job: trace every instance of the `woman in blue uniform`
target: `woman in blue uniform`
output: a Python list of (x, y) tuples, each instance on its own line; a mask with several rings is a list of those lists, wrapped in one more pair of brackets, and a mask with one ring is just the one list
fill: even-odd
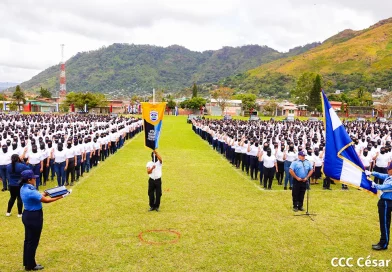
[(21, 186), (19, 183), (21, 177), (21, 173), (25, 170), (31, 169), (28, 166), (23, 163), (21, 163), (21, 160), (18, 154), (15, 154), (11, 156), (11, 164), (7, 165), (6, 170), (7, 168), (7, 174), (9, 178), (9, 183), (10, 199), (9, 199), (7, 211), (6, 216), (10, 216), (12, 208), (15, 202), (17, 199), (18, 217), (22, 217), (22, 213), (23, 205), (20, 195), (20, 190)]
[(21, 186), (20, 195), (25, 208), (23, 212), (22, 219), (25, 229), (24, 251), (23, 256), (23, 263), (26, 271), (42, 270), (44, 267), (36, 263), (35, 258), (36, 250), (38, 246), (43, 225), (43, 221), (42, 202), (47, 203), (56, 201), (68, 195), (69, 193), (65, 195), (52, 198), (47, 197), (47, 193), (40, 194), (36, 188), (36, 180), (39, 176), (34, 174), (33, 170), (26, 170), (21, 173)]

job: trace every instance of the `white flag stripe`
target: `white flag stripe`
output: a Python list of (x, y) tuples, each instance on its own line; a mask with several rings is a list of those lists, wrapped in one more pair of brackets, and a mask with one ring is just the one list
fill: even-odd
[(337, 115), (333, 108), (331, 107), (329, 110), (329, 112), (332, 124), (333, 130), (334, 130), (340, 126), (342, 125), (342, 123), (340, 119)]
[(342, 172), (341, 173), (340, 180), (344, 182), (347, 182), (354, 185), (355, 186), (360, 187), (361, 182), (362, 178), (362, 170), (359, 169), (358, 166), (354, 166), (352, 163), (348, 162), (345, 160), (343, 160)]

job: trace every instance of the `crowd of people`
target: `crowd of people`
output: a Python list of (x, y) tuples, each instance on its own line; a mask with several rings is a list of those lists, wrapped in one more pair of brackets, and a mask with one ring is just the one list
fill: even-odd
[[(225, 156), (230, 163), (244, 172), (253, 180), (259, 180), (261, 186), (268, 190), (273, 189), (273, 180), (276, 180), (277, 186), (283, 186), (284, 190), (291, 190), (293, 186), (293, 178), (290, 174), (290, 165), (297, 160), (299, 152), (304, 152), (306, 161), (311, 162), (313, 173), (310, 179), (310, 184), (317, 184), (322, 181), (323, 189), (330, 190), (330, 184), (334, 182), (328, 177), (323, 177), (322, 168), (324, 162), (325, 136), (323, 121), (303, 121), (287, 122), (271, 120), (264, 121), (221, 120), (205, 119), (193, 119), (193, 130), (211, 145), (213, 149)], [(391, 144), (392, 124), (387, 123), (344, 121), (343, 124), (354, 143), (354, 147), (366, 170), (375, 171), (382, 173), (387, 173), (387, 168), (392, 159), (392, 148)], [(382, 180), (376, 177), (374, 182), (382, 185)], [(342, 185), (342, 190), (348, 190), (347, 185)]]
[(89, 172), (92, 167), (96, 167), (100, 161), (104, 161), (109, 156), (113, 154), (124, 145), (124, 142), (142, 131), (142, 119), (132, 117), (115, 117), (95, 115), (65, 115), (61, 116), (49, 114), (25, 115), (12, 115), (0, 114), (0, 142), (2, 150), (0, 152), (0, 177), (2, 181), (2, 191), (11, 191), (6, 216), (10, 216), (15, 200), (17, 200), (18, 216), (21, 217), (22, 211), (22, 203), (20, 197), (20, 185), (17, 179), (13, 178), (16, 166), (20, 170), (31, 169), (37, 177), (35, 185), (37, 190), (41, 185), (46, 186), (48, 181), (53, 181), (56, 176), (57, 183), (50, 184), (50, 187), (63, 186), (73, 186), (85, 172)]

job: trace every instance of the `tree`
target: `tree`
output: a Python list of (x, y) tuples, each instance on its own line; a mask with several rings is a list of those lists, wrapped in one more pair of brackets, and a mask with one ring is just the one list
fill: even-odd
[(257, 107), (256, 102), (256, 95), (251, 93), (247, 93), (245, 94), (238, 94), (233, 96), (234, 99), (237, 99), (242, 101), (242, 106), (243, 110), (247, 111), (248, 110), (254, 109)]
[(298, 78), (296, 86), (291, 92), (291, 95), (294, 100), (296, 104), (304, 104), (308, 105), (309, 104), (310, 94), (311, 91), (314, 86), (314, 82), (316, 75), (315, 73), (307, 72), (305, 72)]
[(206, 101), (204, 98), (200, 97), (195, 97), (184, 101), (180, 103), (180, 107), (182, 108), (186, 108), (194, 110), (197, 110), (201, 108), (199, 107), (205, 106), (206, 102)]
[(172, 99), (168, 101), (167, 106), (169, 109), (174, 109), (176, 105), (175, 101), (173, 101)]
[(0, 101), (7, 101), (7, 99), (6, 95), (2, 94), (0, 94)]
[(16, 111), (18, 108), (18, 106), (16, 102), (13, 102), (9, 104), (9, 110), (12, 111)]
[(313, 86), (309, 95), (308, 109), (311, 111), (321, 111), (321, 94), (320, 96), (321, 88), (321, 76), (318, 74), (317, 74), (314, 80)]
[(86, 104), (89, 109), (96, 107), (102, 107), (107, 106), (108, 102), (104, 94), (100, 93), (79, 93), (71, 92), (67, 94), (66, 98), (65, 103), (68, 107), (73, 103), (76, 108), (83, 109), (85, 104)]
[(198, 93), (198, 88), (195, 82), (192, 87), (192, 98), (197, 97)]
[(17, 85), (14, 93), (13, 94), (13, 98), (17, 101), (19, 112), (20, 110), (20, 102), (21, 102), (25, 103), (26, 99), (25, 101), (25, 95), (23, 91), (21, 89), (19, 85)]
[(226, 87), (221, 87), (211, 92), (212, 97), (216, 100), (218, 105), (221, 109), (222, 113), (222, 115), (224, 115), (224, 111), (226, 107), (228, 102), (231, 98), (233, 96), (234, 90), (230, 88)]
[(276, 109), (278, 106), (278, 105), (275, 101), (271, 100), (267, 102), (263, 105), (263, 110), (266, 111), (269, 116), (274, 116), (275, 114)]
[(47, 98), (51, 98), (52, 96), (51, 92), (49, 91), (47, 90), (49, 89), (45, 89), (42, 87), (40, 87), (40, 97)]
[(361, 99), (364, 95), (365, 91), (366, 93), (366, 88), (362, 86), (357, 90), (357, 98)]
[(155, 94), (155, 100), (156, 102), (160, 102), (165, 101), (164, 98), (164, 90), (158, 90)]
[(381, 99), (380, 103), (376, 106), (376, 109), (383, 112), (383, 113), (387, 111), (391, 111), (392, 109), (392, 92), (387, 93), (389, 94), (383, 96)]
[(61, 104), (60, 103), (60, 108), (59, 106), (60, 112), (65, 112), (65, 113), (69, 112), (69, 105), (68, 105), (65, 103)]

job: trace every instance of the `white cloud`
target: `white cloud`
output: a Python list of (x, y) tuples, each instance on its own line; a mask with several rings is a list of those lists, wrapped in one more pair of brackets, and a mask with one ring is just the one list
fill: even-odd
[(285, 51), (296, 46), (316, 41), (322, 41), (349, 27), (356, 30), (365, 28), (389, 16), (388, 12), (392, 9), (392, 2), (381, 0), (368, 1), (362, 0), (332, 0), (327, 2), (319, 0), (303, 0), (299, 1), (289, 0), (272, 1), (260, 0), (153, 0), (136, 1), (122, 0), (70, 0), (66, 1), (38, 0), (33, 1), (15, 0), (1, 0), (0, 5), (0, 82), (15, 81), (21, 82), (29, 79), (39, 72), (60, 61), (60, 43), (66, 44), (65, 53), (66, 60), (78, 52), (98, 49), (102, 46), (117, 43), (151, 44), (162, 46), (178, 44), (197, 51), (216, 49), (226, 46), (239, 46), (247, 44), (266, 45), (281, 51)]

